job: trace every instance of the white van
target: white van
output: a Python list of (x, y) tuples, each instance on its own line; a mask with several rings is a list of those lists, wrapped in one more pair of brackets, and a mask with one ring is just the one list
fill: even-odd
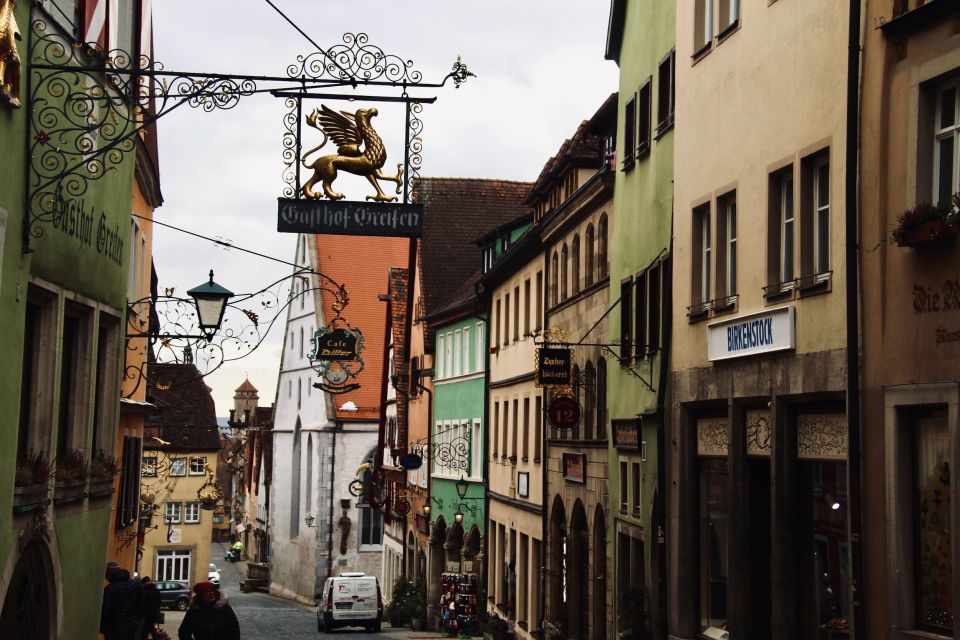
[(376, 577), (358, 573), (349, 572), (326, 580), (321, 593), (318, 598), (319, 604), (317, 613), (318, 631), (330, 632), (338, 627), (359, 626), (365, 627), (369, 631), (380, 632), (383, 613), (383, 605), (379, 583)]

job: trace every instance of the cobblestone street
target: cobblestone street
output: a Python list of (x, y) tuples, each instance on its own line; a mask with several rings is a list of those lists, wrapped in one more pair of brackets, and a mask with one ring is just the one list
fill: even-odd
[[(221, 572), (221, 586), (240, 621), (241, 635), (244, 640), (299, 640), (321, 636), (341, 636), (357, 640), (364, 640), (368, 638), (413, 640), (444, 637), (434, 632), (412, 632), (408, 629), (391, 629), (385, 621), (383, 630), (379, 633), (368, 633), (361, 629), (339, 629), (329, 635), (317, 630), (316, 608), (280, 598), (261, 592), (241, 593), (239, 585), (244, 576), (246, 562), (223, 562), (224, 550), (222, 544), (213, 544), (212, 556)], [(174, 639), (185, 613), (174, 610), (164, 610), (166, 622), (163, 626)]]

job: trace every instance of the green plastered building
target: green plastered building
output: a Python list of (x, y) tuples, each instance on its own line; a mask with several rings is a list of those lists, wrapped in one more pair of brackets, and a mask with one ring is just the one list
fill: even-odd
[[(127, 291), (130, 277), (131, 225), (136, 145), (132, 140), (98, 164), (93, 154), (109, 146), (109, 138), (130, 125), (130, 105), (104, 86), (102, 74), (30, 70), (28, 62), (68, 66), (91, 63), (84, 46), (72, 46), (86, 26), (72, 3), (18, 3), (14, 15), (23, 37), (16, 44), (21, 62), (18, 109), (9, 99), (0, 99), (0, 335), (0, 423), (0, 539), (0, 626), (5, 637), (83, 639), (96, 638), (111, 519), (136, 521), (139, 438), (125, 444), (118, 429)], [(88, 467), (100, 451), (122, 465), (118, 509), (113, 509), (113, 480), (97, 482)], [(135, 52), (133, 30), (135, 3), (121, 2), (116, 47)], [(37, 44), (56, 40), (67, 45), (58, 49)]]
[(611, 424), (609, 447), (610, 526), (608, 539), (611, 549), (615, 631), (620, 632), (645, 627), (661, 638), (665, 619), (665, 527), (664, 462), (661, 454), (668, 402), (667, 375), (671, 299), (673, 135), (674, 115), (675, 8), (674, 2), (641, 2), (637, 0), (612, 0), (605, 56), (618, 64), (620, 70), (617, 147), (613, 226), (610, 236), (610, 335), (618, 353), (620, 366), (611, 366), (608, 375), (608, 408)]

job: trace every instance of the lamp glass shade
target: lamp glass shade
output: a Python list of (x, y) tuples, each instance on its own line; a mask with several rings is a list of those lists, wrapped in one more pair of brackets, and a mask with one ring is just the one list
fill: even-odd
[(197, 309), (200, 327), (207, 335), (211, 335), (219, 329), (227, 302), (234, 294), (213, 281), (213, 272), (211, 269), (209, 282), (204, 283), (188, 291), (188, 295), (194, 298)]
[(461, 500), (465, 498), (467, 491), (469, 487), (469, 484), (462, 475), (461, 478), (455, 483), (457, 492)]
[(426, 503), (423, 507), (423, 511), (424, 515), (429, 516), (431, 513), (432, 509), (431, 505), (427, 504)]
[(304, 521), (307, 527), (312, 527), (315, 519), (311, 514), (307, 514), (304, 518)]
[(454, 516), (455, 522), (459, 523), (463, 523), (464, 515), (460, 509), (459, 509), (455, 512)]

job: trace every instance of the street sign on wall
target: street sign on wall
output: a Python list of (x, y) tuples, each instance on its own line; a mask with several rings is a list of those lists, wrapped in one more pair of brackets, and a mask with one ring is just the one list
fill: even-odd
[(714, 361), (785, 350), (794, 349), (796, 344), (795, 325), (795, 310), (793, 306), (782, 307), (710, 324), (707, 328), (707, 338), (708, 360)]

